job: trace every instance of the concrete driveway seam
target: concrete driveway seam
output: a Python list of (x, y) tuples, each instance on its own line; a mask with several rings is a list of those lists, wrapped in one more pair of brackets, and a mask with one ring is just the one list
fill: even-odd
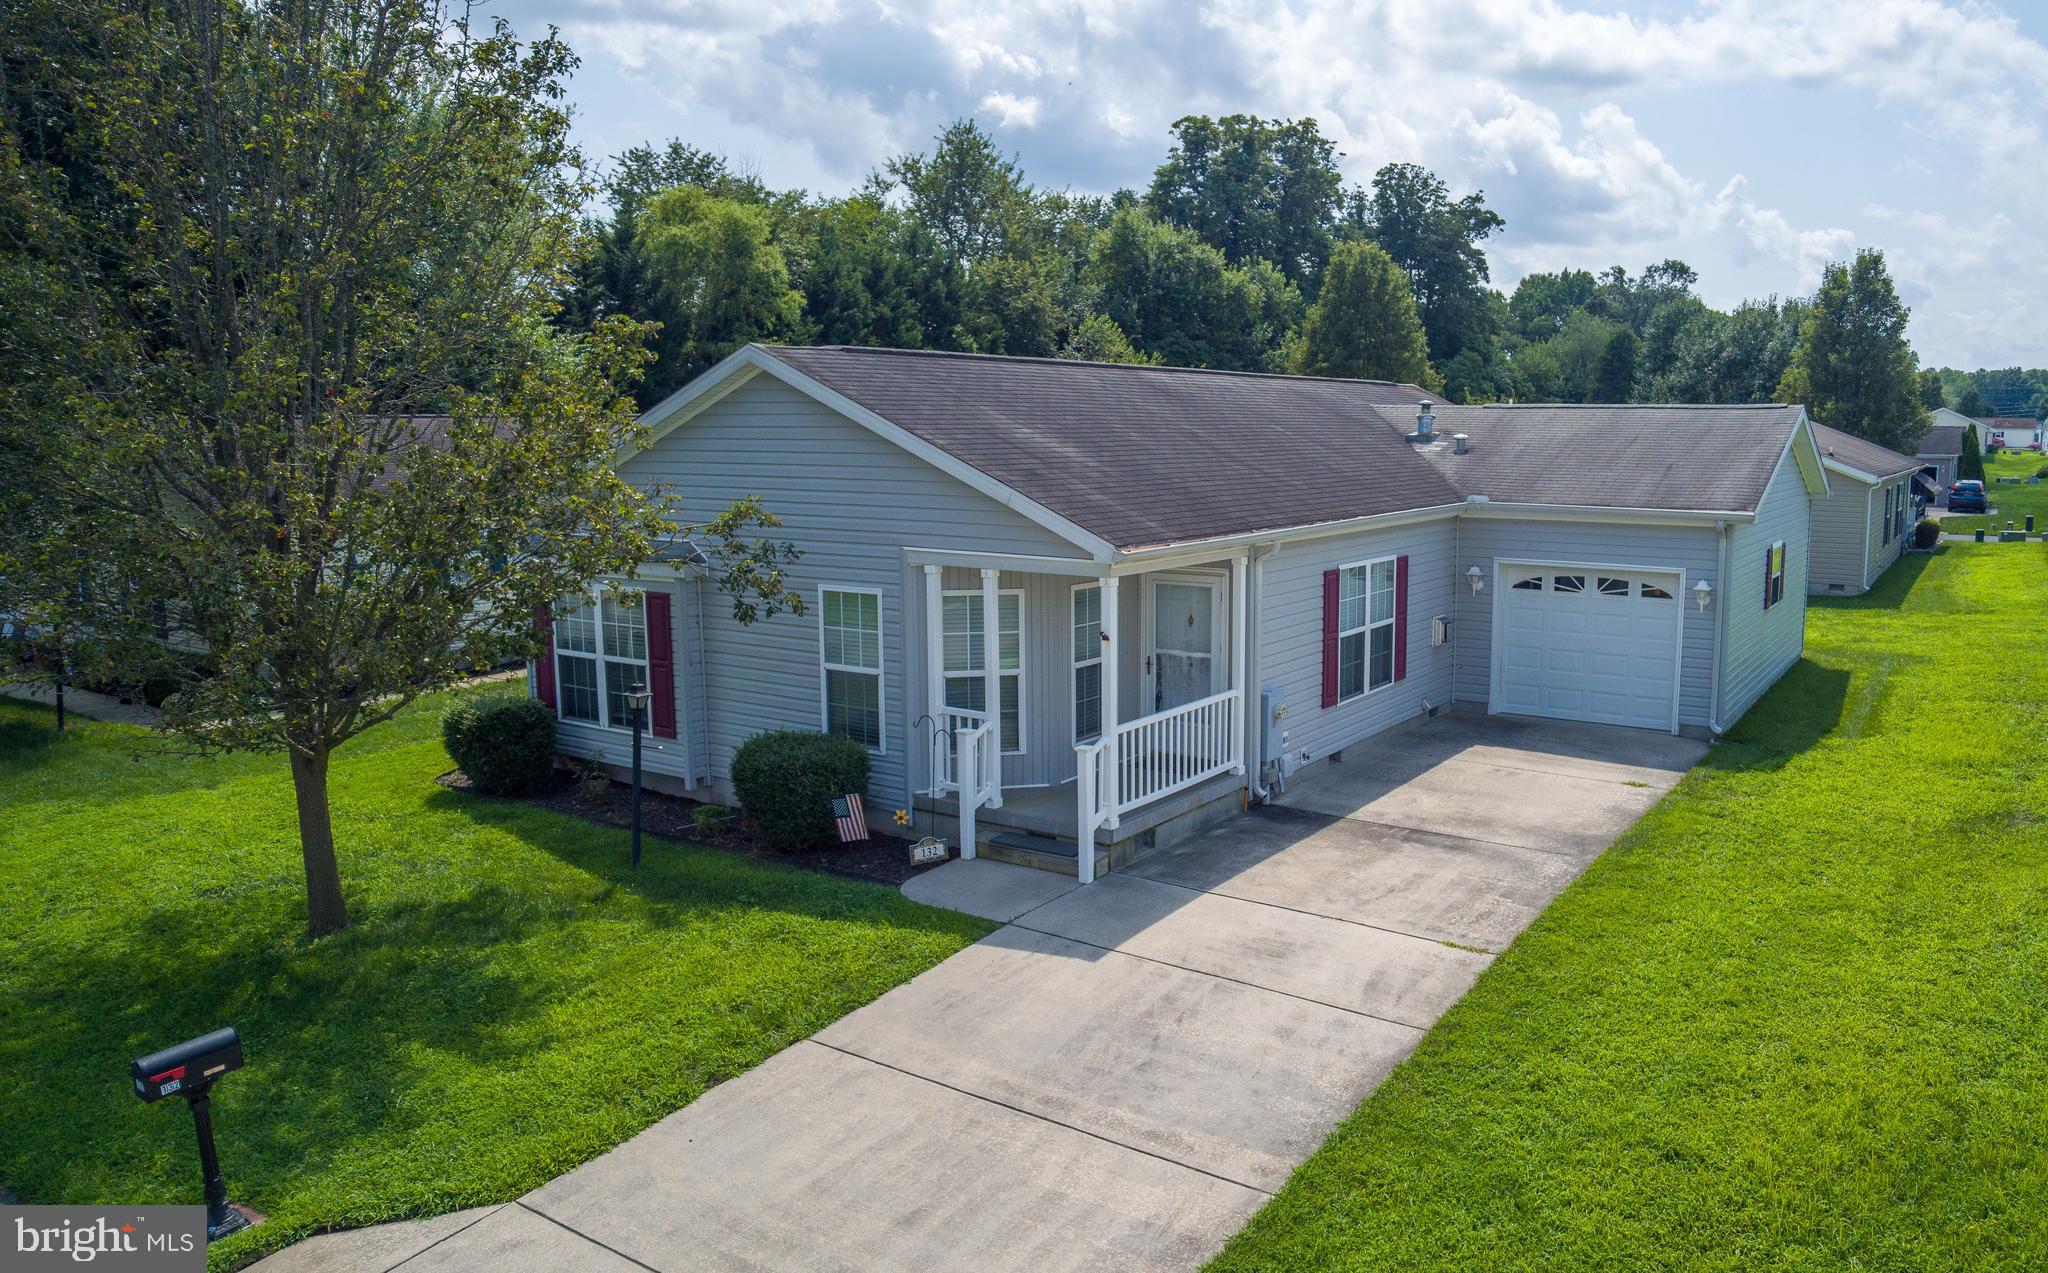
[(1230, 1177), (1209, 1169), (1130, 1144), (1007, 1102), (875, 1058), (848, 1048), (813, 1037), (799, 1042), (808, 1042), (856, 1060), (862, 1061), (1032, 1119), (1042, 1123), (1076, 1133), (1098, 1142), (1131, 1152), (1231, 1185), (1247, 1189), (1266, 1197), (1272, 1197), (1274, 1191)]

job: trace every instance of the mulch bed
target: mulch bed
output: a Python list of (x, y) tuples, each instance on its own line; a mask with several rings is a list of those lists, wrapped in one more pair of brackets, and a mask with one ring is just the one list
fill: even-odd
[[(642, 789), (642, 830), (648, 835), (700, 844), (752, 859), (895, 886), (942, 863), (913, 866), (908, 859), (911, 840), (881, 831), (876, 825), (876, 812), (870, 809), (870, 840), (864, 843), (826, 844), (807, 851), (787, 852), (763, 845), (743, 819), (734, 813), (718, 831), (709, 835), (699, 832), (693, 817), (703, 802)], [(599, 794), (586, 794), (575, 775), (559, 770), (540, 792), (525, 798), (526, 802), (602, 825), (624, 828), (631, 824), (631, 792), (629, 784), (612, 782)], [(443, 785), (463, 792), (472, 790), (466, 775), (454, 769), (437, 779)], [(891, 811), (881, 810), (880, 821), (890, 823)], [(957, 857), (957, 847), (951, 847), (947, 861)]]

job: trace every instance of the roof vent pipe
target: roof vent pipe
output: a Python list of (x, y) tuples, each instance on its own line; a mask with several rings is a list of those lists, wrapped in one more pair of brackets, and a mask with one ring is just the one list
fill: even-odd
[(1422, 441), (1430, 441), (1433, 437), (1433, 430), (1434, 418), (1431, 401), (1425, 400), (1419, 404), (1417, 422), (1417, 438)]
[(1469, 436), (1463, 433), (1453, 435), (1454, 453), (1458, 455), (1466, 455), (1469, 450)]

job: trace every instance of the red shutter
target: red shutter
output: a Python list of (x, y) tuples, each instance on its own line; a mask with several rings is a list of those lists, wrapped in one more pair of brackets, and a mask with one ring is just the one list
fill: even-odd
[(670, 595), (664, 591), (644, 593), (649, 662), (651, 732), (656, 736), (672, 738), (677, 737), (674, 663)]
[(543, 639), (543, 646), (541, 654), (535, 665), (535, 685), (537, 698), (552, 711), (558, 713), (556, 690), (551, 617), (549, 608), (544, 605), (536, 607), (534, 622)]
[(1394, 654), (1394, 681), (1405, 679), (1406, 670), (1408, 635), (1408, 610), (1409, 558), (1405, 554), (1396, 558), (1396, 580)]
[(1323, 572), (1323, 681), (1321, 707), (1328, 708), (1334, 706), (1339, 698), (1339, 606), (1340, 572), (1333, 569)]

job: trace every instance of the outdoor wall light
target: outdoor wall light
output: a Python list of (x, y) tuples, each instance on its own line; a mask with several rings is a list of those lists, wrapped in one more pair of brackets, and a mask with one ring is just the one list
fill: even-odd
[(1693, 590), (1699, 609), (1703, 612), (1709, 609), (1713, 595), (1713, 588), (1709, 582), (1703, 579), (1695, 584)]
[(1484, 587), (1483, 573), (1478, 565), (1472, 565), (1465, 573), (1465, 577), (1470, 587), (1471, 591), (1475, 596), (1481, 593)]

